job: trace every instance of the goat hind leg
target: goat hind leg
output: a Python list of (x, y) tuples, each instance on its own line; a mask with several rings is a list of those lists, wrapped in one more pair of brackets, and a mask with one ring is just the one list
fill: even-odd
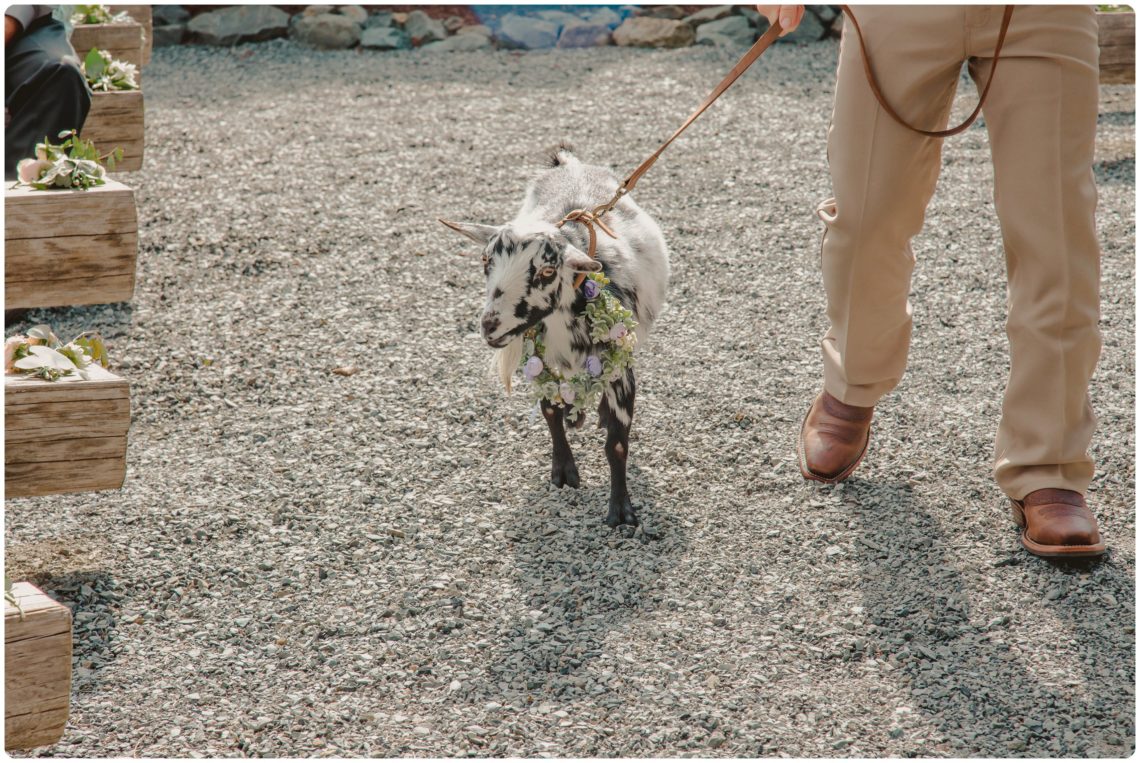
[(539, 404), (551, 434), (553, 445), (551, 476), (551, 482), (558, 487), (569, 486), (577, 489), (581, 483), (574, 458), (567, 439), (564, 423), (565, 412), (562, 407), (554, 405), (548, 400), (544, 400)]
[(639, 522), (629, 496), (627, 482), (627, 466), (630, 430), (633, 418), (635, 387), (633, 371), (629, 369), (623, 378), (609, 386), (606, 391), (599, 409), (599, 426), (607, 429), (606, 454), (611, 474), (611, 489), (608, 514), (605, 521), (611, 528), (623, 525), (637, 526)]

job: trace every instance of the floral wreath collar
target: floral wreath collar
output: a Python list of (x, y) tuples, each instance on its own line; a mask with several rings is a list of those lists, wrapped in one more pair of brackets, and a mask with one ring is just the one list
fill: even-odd
[(601, 273), (588, 273), (580, 288), (587, 301), (584, 313), (589, 329), (589, 336), (595, 346), (595, 352), (586, 357), (584, 368), (573, 374), (573, 369), (561, 369), (545, 361), (545, 329), (542, 322), (524, 332), (524, 350), (520, 360), (520, 367), (529, 385), (529, 396), (537, 403), (545, 399), (562, 408), (570, 407), (570, 421), (576, 421), (583, 411), (595, 406), (607, 383), (620, 379), (633, 364), (633, 352), (637, 339), (634, 329), (638, 325), (631, 312), (611, 293), (605, 290), (610, 280)]

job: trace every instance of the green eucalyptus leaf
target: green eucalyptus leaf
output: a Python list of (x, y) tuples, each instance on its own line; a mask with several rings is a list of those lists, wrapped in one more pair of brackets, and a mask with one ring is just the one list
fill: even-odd
[(106, 70), (107, 64), (101, 52), (96, 48), (92, 48), (87, 54), (84, 60), (84, 69), (86, 76), (89, 81), (97, 80)]

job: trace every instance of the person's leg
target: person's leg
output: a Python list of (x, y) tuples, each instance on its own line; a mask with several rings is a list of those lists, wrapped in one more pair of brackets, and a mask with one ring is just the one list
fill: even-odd
[[(927, 204), (933, 193), (940, 168), (941, 140), (921, 136), (894, 122), (879, 106), (868, 83), (856, 31), (847, 22), (841, 43), (834, 110), (828, 137), (828, 155), (835, 197), (822, 203), (819, 214), (827, 226), (820, 252), (831, 326), (822, 341), (826, 393), (849, 406), (871, 407), (900, 381), (905, 367), (912, 321), (908, 296), (915, 259), (909, 242), (921, 229)], [(965, 54), (963, 7), (855, 6), (854, 11), (862, 29), (873, 69), (886, 99), (903, 118), (923, 129), (942, 129), (946, 125)]]
[(13, 178), (18, 161), (33, 156), (35, 144), (47, 137), (55, 143), (61, 131), (81, 128), (90, 108), (91, 94), (62, 24), (50, 18), (35, 21), (29, 30), (17, 38), (5, 52), (6, 66), (6, 83), (5, 178)]
[[(1094, 220), (1096, 202), (1093, 163), (1098, 107), (1098, 58), (1097, 25), (1092, 7), (1020, 6), (1015, 11), (984, 114), (992, 148), (995, 173), (995, 202), (1001, 225), (1009, 278), (1007, 330), (1012, 364), (996, 444), (995, 478), (1006, 495), (1018, 500), (1039, 489), (1054, 488), (1084, 493), (1094, 472), (1087, 450), (1096, 424), (1087, 389), (1099, 356), (1099, 251)], [(971, 37), (972, 55), (992, 51), (1000, 9), (993, 8), (988, 22)], [(991, 59), (973, 60), (970, 73), (981, 83), (989, 74)]]
[[(834, 110), (827, 142), (834, 194), (818, 211), (826, 226), (821, 251), (822, 274), (828, 301), (829, 328), (823, 339), (824, 391), (815, 399), (801, 427), (797, 445), (800, 470), (806, 479), (837, 483), (849, 476), (867, 451), (874, 404), (899, 383), (905, 368), (912, 321), (908, 296), (914, 259), (909, 240), (921, 230), (927, 203), (932, 196), (940, 168), (941, 140), (922, 136), (896, 123), (879, 105), (868, 82), (857, 32), (848, 20), (841, 43)], [(855, 9), (876, 79), (892, 108), (911, 124), (924, 129), (941, 129), (946, 125), (964, 57), (964, 10), (959, 7), (859, 7)]]

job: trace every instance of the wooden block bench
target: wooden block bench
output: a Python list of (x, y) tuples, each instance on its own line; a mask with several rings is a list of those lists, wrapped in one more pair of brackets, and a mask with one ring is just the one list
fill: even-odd
[(108, 180), (106, 184), (87, 191), (59, 190), (37, 191), (25, 186), (5, 189), (6, 230), (5, 287), (6, 309), (107, 303), (131, 300), (134, 288), (137, 253), (137, 213), (133, 190), (117, 181)]
[(20, 605), (20, 610), (6, 602), (5, 627), (5, 750), (17, 750), (55, 744), (60, 738), (68, 719), (71, 685), (72, 621), (70, 610), (51, 599), (30, 583), (20, 582), (13, 585), (12, 593)]
[(144, 138), (144, 99), (142, 91), (117, 91), (113, 92), (97, 92), (93, 94), (91, 108), (81, 132), (82, 137), (94, 142), (101, 155), (107, 154), (116, 148), (123, 148), (123, 159), (115, 165), (114, 172), (132, 172), (141, 169), (143, 160)]
[(142, 26), (144, 35), (142, 55), (142, 64), (146, 66), (150, 62), (153, 45), (153, 17), (151, 5), (109, 5), (108, 9), (113, 13), (126, 11), (133, 20)]
[(136, 22), (118, 24), (98, 24), (76, 25), (72, 31), (71, 43), (81, 62), (92, 48), (108, 51), (113, 58), (134, 64), (139, 67), (143, 66), (144, 33), (143, 26)]
[(127, 438), (130, 421), (129, 385), (127, 381), (97, 366), (90, 366), (88, 381), (74, 375), (52, 382), (21, 375), (5, 375), (5, 498), (77, 492), (120, 489), (125, 478)]
[(1110, 84), (1131, 84), (1135, 82), (1135, 14), (1128, 12), (1097, 12), (1100, 53), (1100, 82)]

